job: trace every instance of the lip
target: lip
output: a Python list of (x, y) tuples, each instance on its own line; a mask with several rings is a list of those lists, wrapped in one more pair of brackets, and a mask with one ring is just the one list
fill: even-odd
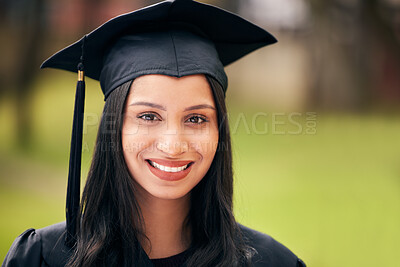
[[(183, 179), (188, 175), (191, 170), (191, 169), (194, 164), (193, 163), (189, 165), (186, 169), (179, 172), (169, 172), (163, 171), (154, 167), (150, 164), (148, 160), (146, 160), (146, 163), (150, 171), (156, 176), (162, 180), (169, 181), (178, 181)], [(178, 167), (183, 166), (192, 162), (194, 161), (170, 161), (158, 159), (148, 159), (159, 164), (169, 167)]]

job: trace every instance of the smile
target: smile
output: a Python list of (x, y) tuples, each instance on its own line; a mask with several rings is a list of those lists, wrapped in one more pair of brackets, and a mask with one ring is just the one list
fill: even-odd
[(191, 163), (178, 167), (171, 167), (162, 165), (157, 163), (150, 160), (147, 161), (154, 167), (160, 170), (167, 172), (179, 172), (186, 169)]
[(146, 159), (147, 164), (150, 170), (154, 175), (163, 180), (170, 181), (176, 181), (180, 180), (184, 178), (188, 175), (192, 168), (191, 168), (194, 163), (193, 161), (169, 161), (160, 159), (156, 159), (150, 160), (151, 159)]

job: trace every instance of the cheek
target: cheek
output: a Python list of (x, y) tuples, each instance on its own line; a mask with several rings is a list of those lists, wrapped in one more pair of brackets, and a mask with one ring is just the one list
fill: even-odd
[(124, 155), (126, 160), (130, 160), (132, 157), (136, 157), (140, 152), (151, 146), (152, 142), (151, 138), (147, 131), (144, 131), (139, 127), (135, 125), (130, 126), (128, 122), (128, 124), (124, 125), (121, 132), (122, 146), (124, 151)]
[(213, 129), (213, 130), (203, 134), (196, 135), (194, 139), (190, 141), (190, 145), (191, 149), (196, 150), (200, 155), (201, 153), (202, 158), (207, 161), (212, 161), (213, 158), (215, 153), (218, 146), (218, 133), (217, 129)]

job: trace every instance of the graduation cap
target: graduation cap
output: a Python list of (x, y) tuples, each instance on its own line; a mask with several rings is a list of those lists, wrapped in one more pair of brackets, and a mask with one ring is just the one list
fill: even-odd
[(76, 42), (53, 55), (42, 64), (41, 68), (49, 67), (78, 72), (78, 80), (76, 92), (70, 155), (66, 209), (67, 232), (66, 239), (67, 244), (71, 246), (75, 243), (76, 229), (78, 221), (77, 217), (79, 213), (82, 136), (85, 90), (84, 75), (99, 81), (106, 100), (108, 95), (117, 87), (140, 76), (148, 74), (160, 74), (178, 77), (196, 74), (206, 74), (217, 80), (226, 92), (227, 86), (227, 79), (224, 67), (256, 49), (277, 42), (270, 33), (237, 15), (211, 5), (201, 3), (190, 0), (171, 0), (162, 2), (113, 18)]

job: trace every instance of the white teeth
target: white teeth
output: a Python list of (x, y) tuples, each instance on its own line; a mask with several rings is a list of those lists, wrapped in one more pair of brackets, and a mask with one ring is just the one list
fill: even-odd
[(172, 167), (164, 166), (149, 160), (152, 166), (159, 169), (163, 171), (170, 172), (179, 172), (185, 169), (188, 165), (189, 164), (179, 167)]

